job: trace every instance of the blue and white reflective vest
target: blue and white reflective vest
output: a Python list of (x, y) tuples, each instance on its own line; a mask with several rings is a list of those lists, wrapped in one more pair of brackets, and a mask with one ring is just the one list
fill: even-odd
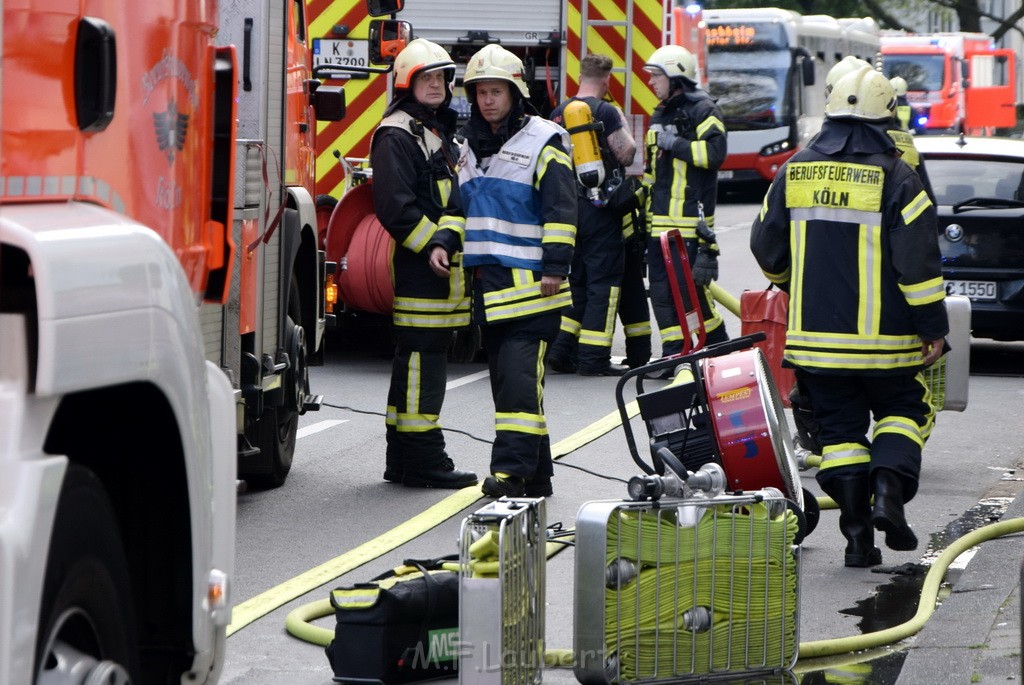
[(536, 172), (543, 148), (553, 135), (563, 135), (563, 144), (568, 150), (568, 136), (564, 129), (539, 117), (529, 117), (526, 125), (503, 145), (499, 152), (492, 156), (486, 170), (480, 168), (471, 147), (465, 145), (459, 171), (460, 188), (466, 217), (464, 243), (465, 267), (494, 264), (506, 267), (541, 271), (543, 266), (543, 225), (539, 194), (534, 186)]

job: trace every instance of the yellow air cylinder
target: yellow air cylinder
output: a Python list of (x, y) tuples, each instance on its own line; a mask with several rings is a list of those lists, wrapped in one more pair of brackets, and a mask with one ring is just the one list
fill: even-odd
[(590, 107), (582, 100), (573, 100), (566, 105), (563, 115), (566, 128), (570, 135), (573, 151), (573, 158), (577, 177), (581, 185), (592, 190), (595, 197), (601, 185), (604, 181), (605, 173), (599, 142)]

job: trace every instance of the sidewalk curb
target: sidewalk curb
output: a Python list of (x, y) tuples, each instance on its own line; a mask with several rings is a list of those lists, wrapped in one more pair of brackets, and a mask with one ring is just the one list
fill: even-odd
[[(924, 627), (912, 640), (896, 685), (916, 685), (927, 682), (972, 683), (986, 684), (1022, 682), (1021, 583), (1022, 535), (1011, 535), (984, 542), (952, 588), (952, 593), (935, 611)], [(1024, 496), (1018, 496), (1007, 509), (1001, 520), (1024, 517)]]

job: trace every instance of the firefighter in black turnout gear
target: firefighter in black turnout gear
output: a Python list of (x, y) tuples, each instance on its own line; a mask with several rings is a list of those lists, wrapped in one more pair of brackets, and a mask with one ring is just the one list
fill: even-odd
[(445, 395), (447, 352), (454, 330), (470, 324), (470, 306), (461, 256), (464, 226), (455, 171), (459, 153), (454, 139), (456, 114), (449, 106), (455, 66), (445, 49), (427, 40), (412, 40), (395, 59), (395, 95), (372, 139), (370, 158), (374, 174), (372, 186), (376, 216), (395, 241), (392, 257), (394, 291), (393, 320), (396, 343), (386, 417), (386, 467), (383, 479), (413, 487), (460, 488), (477, 484), (477, 474), (456, 469), (446, 452), (439, 416)]
[[(675, 276), (668, 273), (661, 255), (660, 236), (673, 228), (678, 229), (685, 243), (707, 332), (707, 345), (729, 340), (724, 321), (712, 302), (707, 286), (718, 277), (718, 249), (713, 228), (717, 189), (717, 173), (726, 156), (726, 131), (720, 111), (712, 98), (698, 86), (696, 58), (682, 46), (668, 45), (657, 49), (645, 65), (652, 89), (662, 102), (654, 110), (646, 137), (647, 169), (644, 180), (649, 187), (648, 221), (651, 227), (648, 249), (650, 297), (662, 341), (662, 357), (678, 354), (683, 346), (683, 334), (673, 302), (668, 278)], [(704, 212), (707, 230), (697, 232), (700, 205)], [(683, 294), (688, 289), (680, 284)]]
[(636, 152), (636, 145), (626, 126), (625, 116), (619, 108), (603, 99), (608, 93), (613, 62), (608, 56), (590, 53), (580, 61), (580, 89), (576, 96), (559, 105), (550, 115), (551, 120), (567, 128), (571, 136), (577, 132), (566, 122), (565, 109), (573, 101), (582, 101), (590, 110), (604, 168), (604, 181), (598, 188), (590, 189), (580, 183), (578, 190), (578, 232), (569, 279), (572, 295), (572, 306), (562, 317), (560, 332), (549, 353), (549, 366), (556, 372), (576, 372), (584, 376), (620, 376), (627, 368), (611, 362), (610, 356), (624, 268), (623, 216), (631, 211), (636, 200), (634, 183), (625, 177), (625, 166), (631, 162)]
[(750, 246), (768, 280), (789, 292), (790, 306), (784, 365), (794, 368), (819, 426), (822, 461), (816, 478), (824, 491), (840, 505), (840, 529), (846, 539), (845, 566), (866, 567), (881, 563), (881, 552), (874, 544), (874, 528), (884, 532), (886, 545), (895, 550), (915, 550), (918, 540), (905, 519), (904, 506), (917, 492), (922, 450), (934, 423), (934, 412), (921, 370), (942, 356), (948, 327), (934, 208), (914, 171), (900, 158), (888, 132), (896, 102), (894, 90), (884, 75), (865, 66), (839, 79), (828, 99), (822, 132), (778, 172), (751, 230)]

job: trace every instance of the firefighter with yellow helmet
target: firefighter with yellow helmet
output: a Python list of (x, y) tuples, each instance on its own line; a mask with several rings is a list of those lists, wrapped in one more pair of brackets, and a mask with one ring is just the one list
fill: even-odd
[(789, 160), (777, 174), (751, 230), (750, 248), (767, 278), (791, 295), (784, 365), (795, 369), (819, 425), (822, 460), (816, 479), (840, 507), (840, 530), (847, 540), (844, 563), (852, 568), (881, 564), (881, 552), (874, 544), (874, 528), (885, 533), (885, 544), (893, 550), (914, 550), (918, 543), (903, 510), (917, 491), (923, 446), (933, 426), (934, 413), (920, 372), (943, 354), (948, 327), (934, 209), (916, 173), (901, 159), (888, 133), (896, 105), (894, 89), (884, 75), (865, 65), (837, 79), (826, 103), (826, 119), (819, 135)]
[(460, 190), (466, 218), (465, 265), (473, 272), (473, 319), (480, 324), (488, 362), (495, 413), (495, 434), (490, 463), (491, 475), (483, 480), (483, 493), (490, 496), (546, 496), (552, 493), (553, 462), (543, 405), (544, 366), (547, 349), (558, 333), (562, 311), (572, 303), (567, 279), (575, 242), (577, 217), (576, 184), (566, 130), (534, 113), (520, 58), (498, 45), (490, 44), (471, 56), (463, 80), (471, 107), (471, 116), (460, 132), (465, 141), (459, 165)]
[(459, 152), (455, 137), (457, 113), (449, 107), (456, 66), (444, 48), (423, 38), (411, 41), (397, 56), (394, 67), (394, 95), (371, 141), (370, 161), (374, 172), (372, 187), (376, 216), (395, 242), (392, 257), (392, 274), (394, 286), (393, 323), (396, 342), (386, 417), (386, 467), (383, 479), (413, 487), (460, 488), (476, 484), (477, 474), (456, 469), (445, 448), (445, 441), (438, 419), (445, 395), (447, 354), (453, 331), (470, 324), (470, 303), (461, 257), (464, 228), (456, 171)]
[[(645, 140), (647, 164), (644, 179), (649, 191), (647, 218), (650, 228), (648, 254), (661, 255), (660, 236), (670, 229), (678, 229), (684, 239), (707, 332), (707, 343), (714, 344), (728, 340), (725, 322), (713, 303), (707, 287), (718, 277), (718, 248), (714, 232), (718, 170), (726, 158), (726, 131), (722, 115), (716, 103), (698, 84), (696, 57), (679, 45), (666, 45), (655, 50), (645, 65), (651, 87), (660, 102), (653, 112)], [(668, 273), (662, 258), (650, 258), (648, 264), (651, 304), (659, 327), (663, 357), (679, 353), (683, 346), (683, 334), (673, 302), (668, 279), (676, 276)]]

